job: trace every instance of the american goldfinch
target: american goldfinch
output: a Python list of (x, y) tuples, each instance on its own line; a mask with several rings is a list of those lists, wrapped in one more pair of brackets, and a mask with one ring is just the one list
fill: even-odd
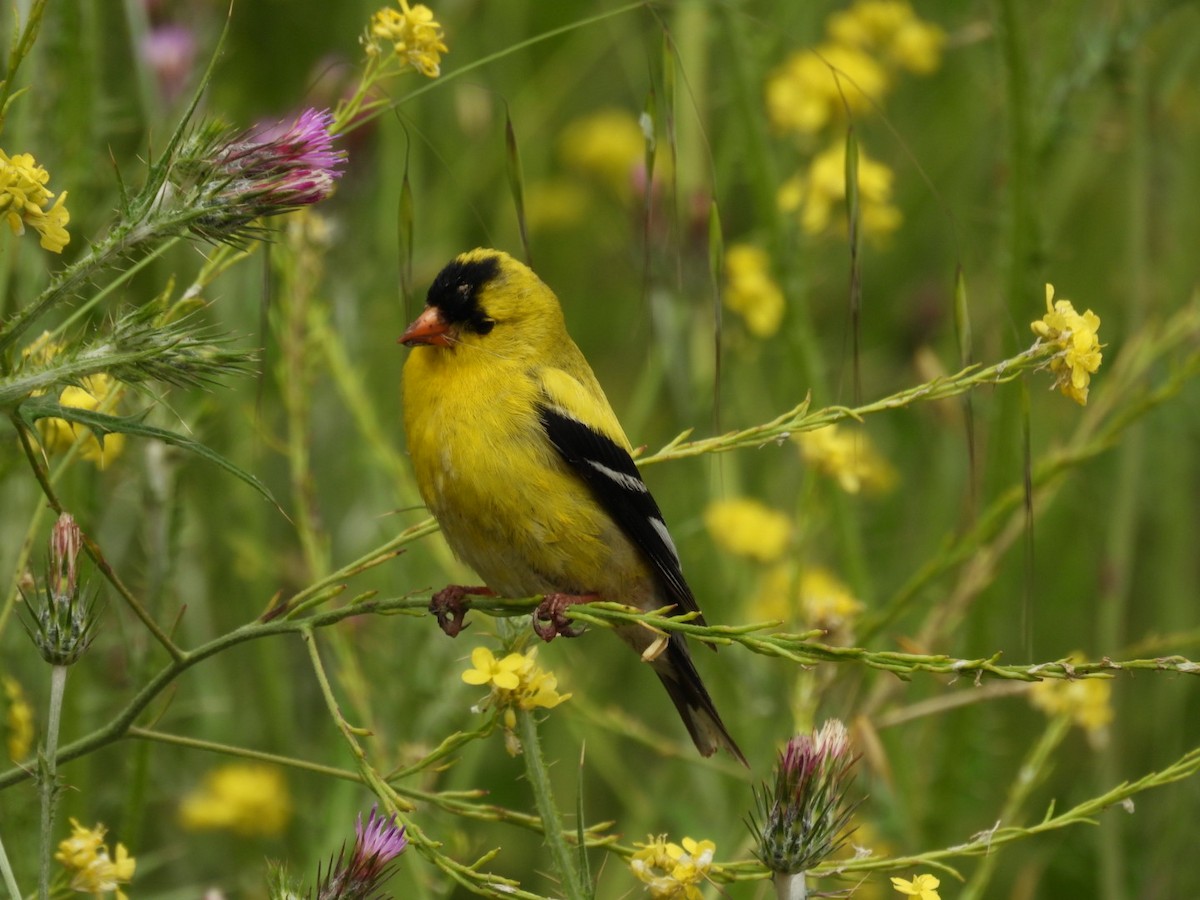
[[(451, 261), (431, 283), (425, 309), (399, 339), (413, 348), (403, 371), (403, 404), (408, 446), (419, 490), (454, 552), (483, 578), (490, 592), (507, 597), (545, 596), (567, 602), (601, 598), (648, 610), (674, 606), (678, 612), (700, 612), (683, 575), (678, 553), (657, 506), (630, 455), (630, 445), (591, 368), (567, 332), (558, 299), (530, 268), (503, 252), (478, 248)], [(641, 626), (617, 628), (622, 639), (647, 658), (669, 694), (699, 752), (708, 757), (722, 746), (745, 764), (745, 758), (723, 724), (689, 654), (684, 637), (676, 632), (666, 642)], [(477, 589), (447, 588), (460, 594)]]

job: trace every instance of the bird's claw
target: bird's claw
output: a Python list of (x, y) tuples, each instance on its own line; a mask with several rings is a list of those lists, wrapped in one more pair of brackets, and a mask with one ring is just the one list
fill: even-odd
[(542, 601), (532, 615), (532, 628), (539, 637), (548, 642), (559, 636), (570, 638), (576, 637), (583, 633), (585, 627), (575, 624), (565, 617), (565, 612), (569, 606), (597, 599), (595, 595), (578, 595), (555, 593), (545, 595)]
[(491, 590), (484, 586), (471, 587), (459, 585), (450, 585), (432, 595), (428, 610), (434, 615), (441, 630), (449, 637), (455, 637), (467, 627), (465, 616), (470, 604), (468, 597), (472, 595), (487, 596), (492, 594)]

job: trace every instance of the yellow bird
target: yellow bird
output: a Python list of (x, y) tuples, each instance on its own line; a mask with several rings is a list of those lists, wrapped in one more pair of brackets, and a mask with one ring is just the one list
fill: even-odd
[[(478, 249), (454, 258), (431, 283), (425, 309), (399, 339), (413, 348), (403, 371), (403, 404), (408, 445), (419, 490), (454, 552), (486, 581), (487, 590), (450, 586), (434, 602), (452, 605), (468, 593), (490, 592), (505, 597), (546, 596), (534, 620), (535, 630), (546, 639), (565, 632), (560, 614), (565, 604), (601, 599), (649, 610), (673, 605), (679, 612), (700, 612), (682, 572), (678, 553), (657, 506), (630, 455), (630, 445), (591, 368), (568, 333), (557, 297), (530, 268), (501, 251)], [(744, 756), (724, 726), (691, 659), (683, 636), (677, 633), (648, 656), (700, 753), (708, 757), (722, 746), (745, 764)], [(626, 626), (617, 633), (641, 655), (652, 647), (656, 636), (642, 627)], [(463, 613), (460, 606), (453, 616), (438, 614), (448, 633), (457, 633)]]

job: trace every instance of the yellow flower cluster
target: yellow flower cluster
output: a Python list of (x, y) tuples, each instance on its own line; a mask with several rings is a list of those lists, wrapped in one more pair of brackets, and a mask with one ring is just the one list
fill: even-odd
[[(763, 91), (768, 119), (777, 132), (798, 137), (807, 143), (843, 121), (844, 116), (869, 112), (881, 102), (895, 82), (900, 70), (926, 75), (939, 67), (945, 34), (938, 26), (919, 19), (905, 0), (859, 0), (848, 9), (834, 13), (826, 21), (826, 40), (817, 46), (798, 51), (767, 76)], [(808, 165), (781, 186), (777, 199), (781, 211), (798, 214), (802, 228), (811, 236), (829, 231), (835, 224), (832, 210), (844, 202), (846, 195), (844, 146), (838, 140), (812, 158)], [(858, 172), (861, 226), (865, 235), (884, 236), (899, 227), (902, 216), (891, 200), (893, 173), (888, 167), (869, 158), (859, 149)]]
[(725, 270), (724, 303), (731, 310), (741, 316), (751, 334), (759, 338), (771, 338), (779, 329), (785, 309), (784, 294), (770, 275), (770, 258), (763, 249), (747, 244), (734, 244), (729, 247), (725, 256)]
[(61, 192), (57, 198), (46, 186), (50, 177), (44, 167), (38, 165), (31, 154), (18, 154), (12, 157), (0, 149), (0, 213), (7, 221), (14, 234), (23, 234), (26, 223), (40, 234), (40, 245), (45, 249), (60, 254), (70, 239), (65, 227), (69, 221), (69, 213), (65, 206), (67, 192)]
[(1055, 386), (1066, 396), (1083, 406), (1087, 402), (1091, 375), (1098, 371), (1102, 360), (1101, 345), (1098, 338), (1100, 318), (1089, 309), (1081, 315), (1077, 313), (1070, 301), (1065, 299), (1054, 301), (1054, 286), (1045, 284), (1047, 315), (1031, 324), (1031, 329), (1041, 342), (1058, 344), (1062, 351), (1051, 359), (1049, 365), (1056, 378)]
[(715, 544), (728, 553), (763, 563), (778, 561), (786, 551), (792, 535), (792, 525), (788, 516), (769, 507), (757, 500), (749, 498), (735, 498), (710, 502), (703, 515), (705, 526)]
[(788, 624), (798, 617), (807, 627), (820, 628), (831, 633), (844, 632), (862, 612), (864, 607), (845, 584), (826, 568), (818, 566), (806, 567), (798, 574), (794, 564), (783, 562), (771, 567), (763, 574), (750, 606), (750, 615), (757, 619), (777, 619)]
[(894, 485), (896, 476), (894, 470), (874, 448), (864, 431), (856, 429), (852, 432), (843, 431), (835, 424), (801, 433), (795, 437), (804, 460), (824, 475), (835, 479), (844, 492), (855, 494), (864, 491), (884, 492)]
[(121, 843), (116, 845), (115, 857), (111, 855), (104, 841), (106, 831), (103, 825), (98, 824), (94, 829), (84, 828), (72, 817), (72, 833), (70, 837), (61, 841), (55, 859), (62, 863), (71, 875), (71, 890), (98, 895), (115, 891), (117, 900), (126, 900), (126, 895), (120, 890), (120, 885), (128, 883), (134, 875), (136, 862)]
[[(830, 230), (834, 224), (834, 214), (846, 200), (845, 149), (843, 144), (836, 143), (814, 156), (805, 170), (794, 175), (781, 186), (777, 196), (777, 203), (782, 211), (798, 215), (801, 228), (808, 234), (817, 235)], [(872, 159), (859, 148), (857, 174), (861, 226), (865, 234), (883, 236), (897, 229), (902, 219), (900, 211), (892, 202), (893, 171), (887, 166)]]
[(5, 711), (3, 732), (8, 756), (15, 763), (23, 762), (27, 758), (32, 747), (34, 734), (33, 719), (33, 710), (27, 700), (19, 682), (10, 676), (0, 676), (0, 688), (2, 688), (6, 707)]
[(689, 837), (683, 839), (682, 844), (668, 843), (665, 835), (648, 837), (648, 843), (634, 843), (636, 851), (630, 859), (630, 867), (636, 877), (646, 885), (650, 896), (656, 900), (699, 900), (701, 894), (699, 886), (707, 877), (713, 866), (715, 844), (709, 840), (697, 841)]
[[(102, 470), (122, 453), (126, 437), (120, 433), (107, 434), (102, 441), (88, 428), (59, 418), (48, 418), (37, 421), (44, 447), (48, 453), (62, 452), (70, 448), (82, 434), (83, 440), (79, 453), (80, 457), (93, 463)], [(63, 406), (92, 411), (111, 408), (121, 390), (120, 384), (105, 373), (84, 377), (79, 386), (69, 386), (62, 391), (58, 402)]]
[(183, 827), (190, 830), (227, 830), (242, 836), (276, 836), (284, 831), (292, 812), (292, 802), (286, 781), (278, 768), (270, 765), (250, 763), (233, 763), (208, 771), (201, 786), (186, 795), (180, 804), (179, 819)]
[[(125, 445), (125, 435), (120, 433), (107, 434), (102, 441), (89, 428), (58, 418), (38, 419), (38, 428), (44, 449), (49, 454), (64, 452), (72, 447), (78, 439), (82, 439), (79, 455), (84, 459), (94, 463), (102, 470), (120, 455)], [(84, 410), (110, 412), (119, 399), (123, 389), (120, 383), (105, 373), (82, 377), (79, 384), (65, 387), (58, 398), (60, 405)], [(49, 332), (45, 332), (22, 352), (23, 358), (37, 364), (46, 364), (62, 351), (62, 346), (50, 340)]]
[(937, 26), (919, 19), (905, 0), (859, 0), (848, 9), (832, 14), (826, 22), (827, 40), (815, 48), (798, 51), (768, 76), (765, 88), (767, 113), (776, 130), (812, 136), (837, 120), (842, 110), (848, 107), (850, 112), (860, 112), (881, 101), (893, 85), (898, 68), (917, 74), (929, 74), (938, 68), (946, 34)]
[(860, 0), (849, 9), (832, 14), (827, 23), (827, 30), (831, 39), (843, 47), (855, 48), (880, 56), (891, 66), (921, 75), (935, 71), (940, 63), (945, 34), (939, 27), (918, 18), (909, 4), (900, 0)]
[(478, 646), (471, 653), (472, 668), (462, 674), (462, 681), (472, 685), (491, 685), (492, 691), (491, 699), (499, 707), (511, 711), (514, 706), (526, 710), (537, 708), (552, 708), (569, 699), (571, 694), (558, 694), (556, 676), (536, 666), (537, 647), (523, 653), (510, 653), (498, 660), (487, 647)]
[(895, 891), (906, 896), (916, 897), (920, 900), (940, 900), (940, 895), (937, 890), (941, 881), (935, 876), (927, 874), (918, 874), (911, 880), (895, 877), (890, 878)]
[(1092, 677), (1077, 679), (1047, 679), (1034, 684), (1031, 689), (1030, 700), (1034, 706), (1050, 716), (1067, 715), (1076, 726), (1085, 730), (1092, 741), (1102, 741), (1114, 717), (1111, 701), (1112, 688), (1110, 679)]
[(429, 8), (422, 4), (410, 6), (407, 0), (399, 0), (400, 10), (388, 7), (379, 10), (372, 16), (364, 44), (369, 55), (376, 56), (384, 52), (384, 42), (391, 45), (392, 54), (405, 66), (410, 66), (429, 78), (439, 77), (441, 55), (448, 52), (442, 28)]

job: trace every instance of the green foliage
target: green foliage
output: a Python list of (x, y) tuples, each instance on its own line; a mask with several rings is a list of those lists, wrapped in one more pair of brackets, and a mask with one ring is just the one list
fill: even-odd
[[(643, 890), (626, 863), (645, 834), (713, 840), (718, 848), (704, 896), (762, 897), (768, 886), (745, 821), (785, 742), (833, 717), (846, 721), (859, 761), (847, 801), (859, 801), (849, 850), (809, 871), (809, 885), (865, 898), (891, 895), (886, 876), (938, 871), (943, 896), (1197, 896), (1200, 878), (1190, 860), (1200, 742), (1197, 649), (1200, 319), (1192, 236), (1200, 231), (1200, 131), (1195, 4), (1068, 4), (1049, 15), (1025, 0), (922, 4), (917, 13), (946, 34), (931, 70), (881, 50), (887, 88), (864, 100), (868, 75), (830, 49), (842, 5), (770, 2), (647, 4), (433, 4), (449, 50), (432, 80), (359, 43), (376, 5), (296, 3), (174, 4), (35, 4), (11, 33), (0, 96), (0, 150), (33, 155), (68, 196), (70, 242), (59, 257), (5, 228), (0, 250), (0, 670), (32, 699), (37, 745), (0, 770), (0, 872), (29, 896), (73, 817), (137, 857), (129, 896), (280, 896), (324, 883), (363, 810), (398, 812), (410, 846), (381, 890), (396, 896), (625, 897)], [(481, 244), (533, 259), (624, 422), (710, 626), (603, 602), (567, 611), (588, 633), (541, 648), (539, 661), (573, 697), (552, 709), (474, 712), (486, 689), (461, 683), (472, 647), (523, 648), (536, 598), (477, 598), (457, 641), (443, 636), (426, 606), (445, 583), (474, 584), (423, 511), (405, 455), (398, 392), (407, 305), (452, 255)], [(345, 168), (330, 199), (283, 218), (261, 180), (249, 206), (222, 207), (240, 174), (215, 163), (257, 121), (290, 120), (301, 107), (330, 108)], [(82, 526), (81, 568), (105, 607), (86, 654), (54, 675), (20, 625), (21, 596), (38, 596), (50, 512), (65, 511)], [(646, 668), (607, 632), (629, 623), (721, 648), (696, 660), (751, 767), (697, 756)], [(213, 771), (241, 759), (285, 771), (292, 810), (279, 830), (212, 818), (184, 812)], [(1083, 407), (1050, 387), (1063, 376), (1064, 345), (1034, 338), (1047, 284), (1100, 317), (1103, 360)], [(740, 557), (704, 520), (713, 499), (759, 499), (789, 521), (778, 559)], [(734, 304), (727, 278), (740, 245), (763, 249), (785, 306), (773, 329)], [(892, 474), (890, 490), (851, 490), (800, 441), (831, 424), (853, 437), (843, 467), (866, 466), (869, 445)], [(789, 97), (789, 112), (826, 116), (808, 132), (772, 123), (765, 87), (797, 54), (830, 79)], [(186, 26), (196, 43), (180, 90), (141, 48), (167, 24)], [(860, 610), (824, 619), (804, 603), (805, 576), (830, 571)], [(815, 173), (826, 157), (851, 185), (830, 196)], [(123, 434), (124, 446), (97, 466), (89, 439)], [(110, 41), (89, 40), (99, 15), (128, 25)], [(1100, 696), (1111, 723), (1070, 717)], [(1079, 693), (1032, 705), (1047, 681)], [(94, 393), (92, 407), (65, 403), (65, 390)], [(11, 737), (11, 708), (0, 703), (0, 736)]]

